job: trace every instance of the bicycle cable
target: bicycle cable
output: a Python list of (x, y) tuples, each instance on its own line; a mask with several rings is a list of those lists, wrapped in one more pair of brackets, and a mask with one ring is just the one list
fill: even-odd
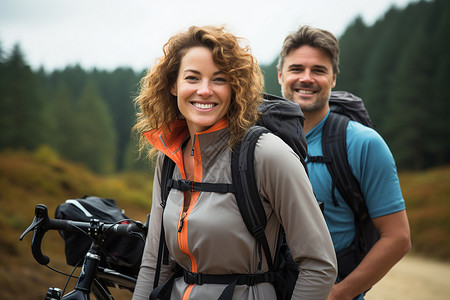
[(80, 278), (77, 276), (73, 276), (73, 272), (74, 273), (76, 269), (84, 258), (81, 258), (73, 268), (71, 273), (70, 274), (67, 279), (64, 287), (63, 290), (62, 294), (65, 294), (65, 292), (70, 281), (70, 279), (75, 278)]
[(72, 277), (77, 279), (78, 277), (79, 276), (74, 276), (73, 274), (74, 270), (69, 274), (54, 268), (48, 265), (44, 265), (51, 270), (60, 274), (68, 277)]
[(44, 265), (48, 268), (53, 271), (62, 275), (67, 276), (67, 279), (63, 289), (62, 294), (64, 294), (67, 288), (69, 283), (72, 278), (77, 279), (80, 277), (72, 274), (76, 271), (76, 269), (80, 264), (83, 260), (85, 258), (81, 258), (73, 268), (70, 274), (67, 273), (59, 270), (48, 265)]

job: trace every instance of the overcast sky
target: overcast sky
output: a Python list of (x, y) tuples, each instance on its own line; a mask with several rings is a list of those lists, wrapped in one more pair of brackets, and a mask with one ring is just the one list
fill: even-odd
[(226, 25), (229, 31), (248, 40), (255, 56), (261, 64), (270, 64), (278, 55), (282, 42), (287, 34), (297, 29), (299, 25), (309, 25), (329, 30), (339, 37), (353, 20), (360, 15), (367, 25), (371, 25), (385, 14), (387, 10), (394, 5), (402, 9), (415, 0), (316, 0), (312, 1), (298, 0), (104, 0), (0, 0), (0, 40), (3, 51), (8, 53), (14, 44), (19, 43), (25, 55), (26, 61), (35, 69), (43, 66), (48, 71), (63, 68), (68, 65), (80, 64), (84, 68), (89, 69), (93, 67), (110, 70), (123, 66), (128, 66), (138, 71), (148, 68), (162, 52), (162, 47), (171, 35), (192, 25)]

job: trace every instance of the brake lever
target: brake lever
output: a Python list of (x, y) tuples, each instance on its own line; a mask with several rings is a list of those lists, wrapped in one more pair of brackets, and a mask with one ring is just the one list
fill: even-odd
[(28, 233), (33, 230), (33, 236), (31, 244), (32, 252), (34, 257), (37, 262), (43, 265), (47, 265), (50, 261), (49, 257), (43, 254), (41, 250), (41, 245), (42, 239), (44, 235), (49, 228), (50, 221), (48, 215), (48, 210), (46, 206), (42, 204), (38, 204), (35, 209), (35, 216), (32, 223), (25, 231), (20, 237), (20, 240), (22, 240), (24, 236)]
[(29, 233), (30, 231), (34, 230), (38, 227), (41, 227), (41, 223), (45, 223), (49, 218), (48, 217), (48, 211), (46, 206), (42, 204), (38, 204), (35, 209), (35, 216), (33, 220), (31, 225), (23, 232), (19, 238), (21, 242), (22, 241), (25, 235)]

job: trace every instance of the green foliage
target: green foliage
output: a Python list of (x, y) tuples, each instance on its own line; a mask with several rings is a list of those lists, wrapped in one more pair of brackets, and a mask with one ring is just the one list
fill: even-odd
[(98, 92), (96, 87), (92, 82), (88, 82), (81, 95), (77, 108), (77, 115), (76, 122), (78, 130), (76, 132), (75, 136), (72, 136), (72, 142), (77, 145), (77, 155), (73, 160), (83, 162), (93, 170), (102, 173), (110, 173), (114, 170), (117, 147), (116, 142), (116, 133), (113, 129), (112, 117), (106, 105)]
[[(363, 98), (378, 132), (385, 138), (397, 161), (400, 170), (421, 169), (450, 163), (450, 127), (447, 120), (450, 113), (450, 104), (447, 100), (450, 90), (448, 82), (450, 71), (450, 2), (445, 0), (415, 2), (402, 9), (393, 7), (373, 25), (367, 26), (360, 17), (356, 18), (339, 38), (341, 52), (339, 73), (335, 90), (348, 90)], [(142, 75), (128, 68), (119, 68), (111, 72), (94, 69), (90, 71), (83, 70), (79, 65), (70, 66), (47, 74), (43, 69), (33, 72), (27, 64), (18, 44), (10, 54), (0, 50), (0, 149), (35, 149), (42, 144), (50, 145), (61, 157), (82, 162), (97, 172), (110, 172), (116, 170), (137, 170), (149, 167), (145, 158), (138, 159), (131, 133), (135, 118), (135, 110), (132, 100), (137, 94), (139, 81)], [(271, 64), (261, 66), (265, 79), (265, 92), (281, 96), (276, 67), (278, 57)]]
[(59, 161), (60, 159), (58, 155), (52, 148), (47, 145), (42, 145), (35, 151), (34, 156), (38, 162), (47, 165), (53, 165)]
[(0, 149), (9, 148), (33, 149), (38, 146), (42, 139), (44, 133), (47, 128), (44, 118), (44, 105), (42, 95), (37, 77), (25, 62), (20, 48), (17, 44), (8, 58), (0, 63)]
[(448, 139), (450, 133), (447, 122), (450, 111), (447, 99), (450, 91), (448, 85), (448, 76), (450, 72), (449, 59), (450, 51), (448, 35), (450, 31), (450, 2), (442, 0), (414, 2), (403, 10), (392, 8), (373, 26), (364, 28), (357, 19), (340, 38), (341, 50), (341, 67), (342, 74), (338, 77), (336, 89), (341, 89), (353, 91), (363, 98), (376, 128), (386, 140), (394, 155), (400, 170), (421, 169), (449, 163), (450, 158), (447, 154), (450, 150)]
[(153, 159), (151, 162), (148, 156), (148, 151), (143, 153), (139, 153), (138, 138), (137, 134), (133, 134), (125, 150), (124, 165), (125, 169), (129, 170), (133, 170), (148, 171), (153, 174), (155, 167), (155, 162)]
[(140, 79), (140, 74), (136, 74), (131, 68), (119, 68), (110, 73), (103, 71), (94, 70), (91, 75), (92, 79), (96, 84), (102, 96), (110, 109), (118, 141), (117, 146), (117, 154), (116, 164), (119, 169), (123, 169), (125, 165), (126, 148), (130, 141), (130, 132), (135, 119), (135, 112), (132, 100), (137, 94), (138, 83)]
[(364, 23), (361, 17), (357, 17), (351, 25), (347, 29), (339, 41), (340, 49), (345, 49), (345, 51), (341, 50), (340, 57), (340, 71), (337, 79), (338, 89), (349, 91), (358, 95), (360, 94), (362, 89), (360, 79), (363, 75), (367, 59), (366, 54), (367, 56), (368, 51), (372, 45), (372, 38), (367, 27)]
[(264, 75), (265, 91), (270, 94), (281, 96), (281, 90), (280, 86), (278, 82), (278, 76), (276, 67), (277, 67), (278, 62), (278, 58), (271, 63), (271, 64), (267, 66), (263, 65), (261, 67), (262, 70)]

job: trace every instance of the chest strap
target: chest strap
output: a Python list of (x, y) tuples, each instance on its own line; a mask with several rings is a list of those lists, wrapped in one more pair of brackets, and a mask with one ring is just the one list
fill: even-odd
[(218, 183), (212, 183), (198, 182), (186, 180), (177, 180), (169, 179), (167, 185), (168, 187), (176, 189), (180, 191), (189, 191), (193, 192), (198, 191), (212, 192), (221, 193), (235, 193), (235, 189), (232, 184)]
[(260, 283), (267, 282), (274, 282), (275, 278), (273, 272), (269, 272), (258, 274), (208, 274), (194, 273), (183, 269), (183, 276), (185, 284), (195, 284), (199, 285), (206, 284), (230, 284), (236, 281), (236, 285), (245, 285), (252, 286)]

